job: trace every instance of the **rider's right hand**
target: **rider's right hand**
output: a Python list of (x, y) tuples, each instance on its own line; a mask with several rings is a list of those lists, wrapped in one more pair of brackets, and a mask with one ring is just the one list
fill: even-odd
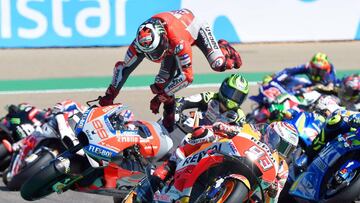
[(242, 66), (242, 62), (240, 54), (225, 40), (221, 39), (218, 42), (220, 48), (225, 57), (225, 68), (228, 69), (234, 69), (232, 68), (238, 69)]
[(222, 122), (215, 122), (212, 127), (213, 131), (217, 134), (228, 138), (232, 138), (233, 137), (239, 133), (239, 128), (235, 127), (237, 126), (232, 126), (224, 123)]

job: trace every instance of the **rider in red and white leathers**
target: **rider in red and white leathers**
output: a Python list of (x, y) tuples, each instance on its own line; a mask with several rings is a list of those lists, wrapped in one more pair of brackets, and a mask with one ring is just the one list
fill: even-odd
[[(169, 159), (161, 165), (157, 167), (152, 175), (149, 179), (149, 185), (136, 189), (136, 196), (134, 196), (135, 202), (152, 202), (152, 191), (158, 190), (162, 182), (173, 176), (176, 168), (177, 163), (183, 160), (188, 156), (199, 149), (203, 144), (215, 141), (220, 137), (224, 137), (231, 138), (241, 132), (243, 127), (226, 124), (222, 122), (218, 122), (211, 126), (203, 126), (195, 128), (191, 136), (185, 137), (183, 144), (179, 146)], [(286, 182), (288, 175), (288, 165), (285, 159), (295, 150), (298, 140), (298, 132), (293, 125), (285, 122), (274, 122), (268, 125), (259, 125), (261, 128), (250, 125), (246, 126), (258, 131), (258, 137), (254, 137), (260, 140), (266, 144), (272, 152), (273, 156), (277, 163), (277, 171), (276, 180), (271, 183), (263, 183), (265, 199), (263, 202), (277, 202), (280, 194)], [(250, 202), (257, 202), (258, 199), (257, 190), (250, 194), (251, 197)]]
[(112, 104), (128, 77), (131, 73), (145, 57), (154, 62), (161, 63), (160, 70), (155, 79), (155, 83), (150, 86), (151, 90), (156, 96), (151, 101), (150, 108), (154, 114), (158, 113), (161, 103), (164, 103), (164, 124), (168, 129), (172, 127), (174, 114), (174, 93), (188, 86), (193, 80), (192, 60), (193, 56), (191, 47), (194, 45), (198, 46), (207, 59), (212, 69), (216, 71), (224, 71), (227, 69), (240, 68), (242, 62), (239, 54), (227, 41), (223, 40), (216, 41), (212, 31), (207, 23), (199, 20), (189, 9), (182, 9), (156, 14), (139, 26), (136, 37), (129, 47), (124, 60), (116, 63), (111, 84), (107, 89), (105, 96), (101, 97), (99, 103), (101, 106)]

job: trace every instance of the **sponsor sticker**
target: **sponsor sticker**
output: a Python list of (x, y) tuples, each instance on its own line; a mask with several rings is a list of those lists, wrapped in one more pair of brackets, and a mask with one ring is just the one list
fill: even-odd
[(111, 151), (102, 147), (93, 145), (89, 145), (84, 148), (89, 154), (102, 157), (108, 159), (110, 159), (113, 155), (115, 153)]
[(174, 52), (175, 55), (179, 53), (183, 50), (184, 46), (183, 44), (183, 40), (181, 40), (179, 44), (176, 45)]
[(183, 166), (187, 165), (192, 164), (198, 163), (207, 153), (207, 151), (212, 150), (217, 151), (221, 151), (222, 143), (218, 143), (218, 144), (211, 146), (211, 147), (199, 152), (200, 153), (197, 153), (192, 156), (186, 158), (182, 165)]
[(212, 68), (220, 67), (224, 62), (223, 58), (218, 58), (211, 64)]

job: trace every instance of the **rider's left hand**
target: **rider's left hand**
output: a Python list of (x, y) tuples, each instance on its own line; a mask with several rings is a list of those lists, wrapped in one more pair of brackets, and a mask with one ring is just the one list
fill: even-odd
[(238, 69), (242, 66), (242, 62), (240, 54), (225, 40), (222, 39), (218, 41), (220, 48), (223, 53), (225, 57), (226, 69), (231, 69), (233, 68)]
[(150, 102), (150, 108), (152, 112), (152, 113), (156, 114), (159, 113), (159, 109), (161, 104), (161, 102), (159, 98), (159, 95), (155, 95), (151, 101)]
[(163, 94), (164, 94), (164, 90), (162, 86), (161, 88), (161, 85), (157, 83), (153, 83), (155, 84), (151, 84), (150, 87), (151, 90), (153, 94), (158, 94), (156, 95)]

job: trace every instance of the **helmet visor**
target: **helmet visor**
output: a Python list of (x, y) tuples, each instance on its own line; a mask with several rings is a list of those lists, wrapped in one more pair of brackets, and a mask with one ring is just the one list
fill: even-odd
[(165, 53), (168, 48), (168, 41), (166, 36), (162, 36), (160, 40), (159, 45), (153, 50), (148, 52), (144, 52), (145, 56), (149, 59), (153, 61), (157, 61), (162, 59)]
[(245, 99), (247, 95), (240, 91), (228, 86), (229, 85), (225, 82), (221, 84), (220, 91), (220, 98), (224, 104), (225, 104), (228, 109), (232, 109), (237, 108), (242, 104)]
[(293, 145), (283, 139), (282, 138), (278, 146), (277, 151), (283, 156), (287, 158), (288, 158), (291, 153), (295, 150), (296, 146)]
[(277, 150), (279, 145), (281, 141), (281, 139), (280, 137), (274, 129), (270, 128), (268, 128), (268, 129), (265, 136), (264, 137), (264, 141), (272, 151)]
[(316, 82), (323, 80), (328, 74), (328, 72), (326, 70), (318, 68), (311, 68), (310, 71), (311, 79), (314, 81), (318, 81)]

